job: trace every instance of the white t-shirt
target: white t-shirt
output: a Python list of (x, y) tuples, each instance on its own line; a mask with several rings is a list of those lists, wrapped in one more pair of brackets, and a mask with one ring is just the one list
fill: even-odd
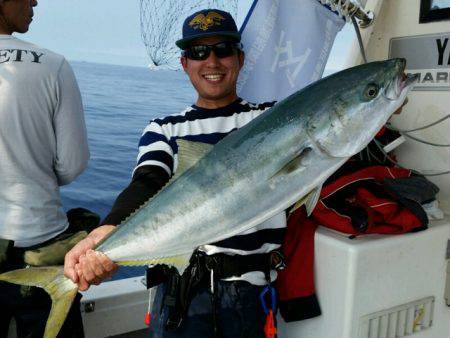
[(0, 238), (14, 240), (17, 247), (25, 247), (41, 243), (64, 231), (68, 225), (67, 219), (61, 206), (59, 186), (70, 183), (86, 168), (89, 156), (81, 96), (71, 67), (63, 57), (50, 51), (8, 35), (0, 35)]

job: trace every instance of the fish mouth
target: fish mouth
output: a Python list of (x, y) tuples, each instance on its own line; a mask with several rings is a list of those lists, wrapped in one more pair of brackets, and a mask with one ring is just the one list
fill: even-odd
[(406, 94), (418, 80), (418, 74), (405, 74), (406, 64), (406, 59), (398, 59), (396, 63), (396, 74), (385, 89), (384, 94), (385, 97), (390, 100), (396, 100), (406, 95)]
[(404, 80), (403, 78), (400, 84), (401, 89), (403, 90), (412, 86), (417, 83), (419, 76), (418, 74), (406, 74), (408, 75), (403, 74), (404, 76)]

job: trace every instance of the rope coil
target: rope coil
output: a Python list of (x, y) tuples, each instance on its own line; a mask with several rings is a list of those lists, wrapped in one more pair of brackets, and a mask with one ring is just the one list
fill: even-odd
[(349, 23), (353, 17), (355, 17), (360, 20), (360, 27), (367, 27), (374, 20), (373, 15), (369, 12), (365, 12), (362, 7), (364, 7), (356, 0), (318, 0), (323, 5), (329, 6), (333, 12), (337, 12), (339, 16), (343, 17)]

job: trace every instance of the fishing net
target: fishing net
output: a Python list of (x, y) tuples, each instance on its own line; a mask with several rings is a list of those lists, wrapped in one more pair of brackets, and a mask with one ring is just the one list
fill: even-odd
[(215, 8), (225, 10), (229, 12), (236, 18), (237, 10), (237, 0), (198, 0), (194, 1), (184, 0), (140, 0), (140, 13), (141, 35), (146, 48), (149, 59), (150, 59), (149, 68), (154, 69), (158, 69), (162, 68), (169, 69), (175, 69), (179, 68), (179, 59), (180, 52), (174, 42), (181, 37), (182, 24), (185, 18), (196, 11), (207, 8)]

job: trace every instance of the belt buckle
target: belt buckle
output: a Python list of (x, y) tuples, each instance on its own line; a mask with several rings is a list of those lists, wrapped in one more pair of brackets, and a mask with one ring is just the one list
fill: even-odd
[(168, 331), (172, 331), (177, 329), (180, 328), (183, 321), (183, 319), (181, 316), (175, 321), (176, 320), (171, 320), (171, 318), (168, 318), (165, 324), (165, 330)]

